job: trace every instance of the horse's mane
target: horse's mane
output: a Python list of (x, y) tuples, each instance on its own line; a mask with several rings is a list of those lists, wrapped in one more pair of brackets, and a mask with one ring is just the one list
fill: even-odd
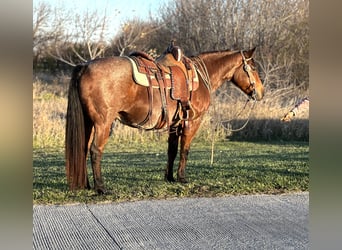
[[(237, 52), (239, 51), (237, 50), (225, 49), (227, 50), (216, 50), (208, 51), (196, 54), (197, 55), (191, 55), (190, 58), (195, 57), (200, 55), (204, 56), (208, 55), (217, 54), (225, 53), (225, 54), (228, 52), (231, 52), (232, 55), (233, 54)], [(230, 53), (228, 53), (229, 55)]]

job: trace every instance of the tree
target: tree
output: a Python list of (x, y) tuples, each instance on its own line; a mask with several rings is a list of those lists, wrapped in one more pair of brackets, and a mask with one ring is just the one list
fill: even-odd
[(108, 18), (106, 12), (102, 13), (87, 10), (86, 12), (79, 14), (75, 14), (60, 7), (52, 9), (50, 5), (44, 3), (40, 3), (34, 8), (33, 19), (33, 47), (34, 55), (41, 55), (47, 59), (49, 57), (69, 65), (74, 66), (79, 63), (85, 62), (92, 59), (103, 56), (109, 44), (106, 40), (106, 34), (108, 30)]
[(35, 6), (34, 5), (33, 14), (33, 35), (32, 33), (33, 39), (33, 65), (36, 69), (39, 59), (44, 56), (44, 48), (46, 44), (51, 38), (51, 33), (50, 35), (47, 31), (50, 15), (51, 17), (51, 9), (50, 5), (42, 2)]
[(151, 39), (154, 33), (163, 26), (155, 22), (151, 21), (144, 21), (137, 19), (133, 19), (129, 20), (122, 25), (121, 30), (114, 38), (112, 41), (112, 46), (115, 47), (119, 55), (121, 56), (134, 50), (149, 51), (154, 51), (154, 48), (151, 48)]
[(51, 8), (48, 4), (44, 3), (41, 3), (37, 5), (39, 6), (35, 6), (33, 12), (33, 49), (35, 50), (49, 38), (48, 36), (45, 36), (45, 30), (47, 27), (49, 18), (51, 14)]
[(60, 9), (57, 9), (54, 16), (55, 27), (53, 32), (54, 36), (50, 41), (50, 45), (49, 54), (56, 59), (73, 66), (77, 64), (103, 56), (108, 44), (105, 39), (105, 37), (107, 30), (108, 22), (106, 12), (102, 16), (96, 11), (91, 12), (87, 10), (83, 15), (79, 14), (73, 15), (69, 12), (66, 12)]

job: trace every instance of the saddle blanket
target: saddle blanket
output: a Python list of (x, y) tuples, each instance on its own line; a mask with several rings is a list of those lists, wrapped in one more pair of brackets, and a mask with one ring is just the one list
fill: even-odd
[[(135, 62), (132, 58), (125, 56), (130, 62), (132, 66), (133, 74), (133, 78), (136, 83), (143, 86), (148, 87), (149, 87), (149, 78), (147, 77), (150, 77), (153, 82), (153, 80), (157, 81), (157, 80), (154, 75), (152, 75), (148, 76), (147, 74), (139, 72), (138, 68)], [(171, 77), (170, 73), (166, 72), (165, 73), (165, 79), (171, 81)], [(159, 88), (159, 85), (152, 85), (153, 88)], [(172, 88), (170, 87), (172, 86), (167, 86), (168, 89)]]

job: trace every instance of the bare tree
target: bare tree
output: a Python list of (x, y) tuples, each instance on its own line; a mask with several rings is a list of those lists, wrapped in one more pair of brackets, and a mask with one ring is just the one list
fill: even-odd
[(116, 46), (119, 52), (120, 56), (124, 55), (127, 52), (134, 50), (140, 50), (144, 51), (154, 49), (150, 47), (150, 39), (151, 35), (161, 28), (163, 26), (158, 24), (151, 21), (144, 21), (137, 19), (129, 20), (122, 25), (121, 30), (114, 38), (112, 42), (113, 46)]
[(75, 14), (61, 7), (56, 7), (52, 9), (49, 4), (41, 3), (34, 8), (33, 15), (33, 46), (34, 54), (40, 53), (51, 57), (72, 66), (104, 55), (105, 50), (109, 44), (106, 40), (106, 33), (108, 29), (108, 20), (107, 13), (100, 14), (98, 11), (87, 11), (81, 14)]
[(49, 16), (51, 15), (51, 9), (49, 5), (45, 3), (41, 3), (37, 5), (39, 6), (35, 6), (33, 10), (33, 48), (36, 48), (41, 44), (50, 38), (45, 36), (45, 29), (47, 28)]
[(103, 55), (108, 45), (105, 40), (106, 32), (107, 32), (108, 20), (106, 13), (101, 15), (96, 11), (91, 12), (87, 11), (83, 14), (77, 14), (75, 15), (62, 9), (55, 9), (54, 15), (53, 26), (54, 28), (52, 32), (54, 36), (50, 41), (49, 54), (54, 58), (67, 64), (74, 66), (79, 63), (85, 62), (89, 60), (94, 59)]
[(47, 42), (52, 38), (51, 33), (48, 32), (49, 23), (49, 19), (51, 16), (51, 8), (48, 4), (40, 2), (38, 5), (34, 6), (33, 11), (33, 32), (32, 36), (33, 48), (33, 64), (34, 68), (36, 68), (40, 59), (46, 56), (45, 51)]

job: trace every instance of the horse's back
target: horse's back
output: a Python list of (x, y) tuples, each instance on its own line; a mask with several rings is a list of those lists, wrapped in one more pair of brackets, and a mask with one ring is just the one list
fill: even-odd
[(122, 57), (114, 56), (112, 57), (96, 59), (91, 61), (84, 65), (87, 67), (87, 72), (86, 76), (103, 81), (104, 80), (109, 80), (111, 81), (122, 78), (124, 76), (131, 75), (132, 70), (129, 62), (126, 58)]
[(112, 91), (118, 88), (120, 89), (125, 88), (133, 82), (132, 75), (132, 69), (129, 62), (125, 57), (115, 57), (103, 58), (90, 61), (83, 65), (84, 68), (80, 77), (80, 88), (83, 88), (84, 90), (89, 89), (89, 91), (104, 91), (108, 90)]

